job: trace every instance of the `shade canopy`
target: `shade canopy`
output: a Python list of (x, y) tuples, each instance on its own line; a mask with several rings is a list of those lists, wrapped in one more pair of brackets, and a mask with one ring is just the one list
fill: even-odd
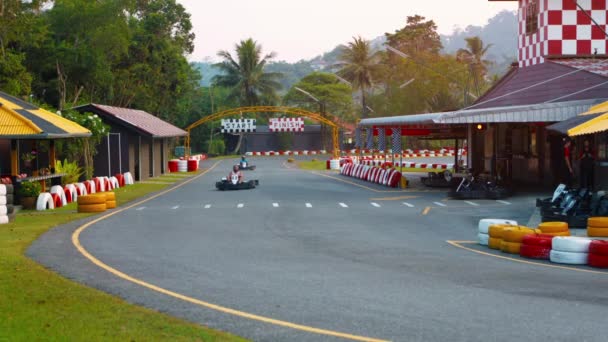
[(579, 115), (564, 121), (563, 121), (547, 126), (547, 130), (553, 131), (562, 134), (567, 135), (568, 131), (585, 123), (603, 114), (591, 114), (589, 115)]
[(607, 113), (601, 114), (567, 131), (569, 136), (577, 136), (598, 133), (608, 131), (608, 115)]
[(0, 138), (9, 139), (45, 139), (68, 138), (89, 137), (92, 133), (87, 129), (74, 122), (60, 116), (17, 98), (0, 91)]

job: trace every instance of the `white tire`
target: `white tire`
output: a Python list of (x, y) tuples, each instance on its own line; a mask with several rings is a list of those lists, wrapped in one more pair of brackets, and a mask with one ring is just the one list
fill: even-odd
[(8, 209), (6, 205), (0, 205), (0, 215), (7, 215), (8, 213)]
[(9, 222), (10, 221), (8, 216), (6, 215), (0, 215), (0, 224), (8, 224)]
[(127, 172), (123, 175), (125, 180), (125, 185), (133, 185), (134, 183), (133, 177), (132, 176), (130, 172)]
[(85, 184), (83, 183), (78, 183), (74, 185), (76, 186), (76, 187), (80, 193), (81, 197), (82, 196), (88, 195)]
[(96, 190), (96, 186), (94, 181), (92, 180), (90, 180), (86, 182), (89, 182), (90, 188), (90, 193), (88, 194), (93, 194), (97, 192)]
[(478, 236), (478, 240), (479, 244), (484, 246), (488, 246), (489, 239), (489, 235), (487, 234), (479, 233)]
[(7, 190), (6, 185), (2, 184), (0, 184), (0, 196), (5, 196), (7, 194)]
[(61, 198), (62, 206), (66, 206), (67, 204), (67, 200), (64, 189), (60, 186), (58, 185), (56, 185), (51, 187), (50, 192), (52, 194), (56, 194)]
[(556, 263), (564, 264), (579, 265), (586, 265), (588, 262), (588, 253), (583, 253), (567, 252), (561, 251), (551, 250), (550, 255), (550, 261)]
[(0, 205), (7, 205), (7, 199), (6, 195), (0, 195)]
[(563, 236), (559, 236), (552, 239), (552, 249), (558, 251), (564, 252), (581, 253), (588, 253), (590, 244), (593, 240), (589, 238), (581, 237), (573, 237), (569, 236), (567, 237)]
[(498, 224), (507, 225), (511, 225), (516, 226), (518, 225), (517, 221), (501, 219), (483, 219), (479, 221), (478, 228), (479, 233), (488, 234), (489, 228), (489, 226)]
[(55, 208), (53, 199), (50, 193), (46, 192), (40, 194), (37, 200), (36, 209), (36, 210), (40, 211), (44, 211), (48, 209), (53, 209)]
[[(65, 187), (70, 193), (72, 202), (77, 202), (78, 195), (76, 187), (74, 184), (69, 184)], [(65, 192), (65, 189), (64, 190)], [(67, 195), (66, 196), (67, 198)]]

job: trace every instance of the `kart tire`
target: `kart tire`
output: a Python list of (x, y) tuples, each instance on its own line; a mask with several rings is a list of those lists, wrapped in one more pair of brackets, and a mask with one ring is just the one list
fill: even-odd
[(51, 210), (55, 208), (54, 204), (53, 199), (50, 193), (46, 192), (45, 193), (41, 193), (38, 197), (36, 205), (36, 210), (39, 211), (44, 211), (48, 209)]
[(520, 254), (521, 245), (523, 244), (519, 243), (513, 242), (508, 242), (503, 240), (501, 243), (501, 251), (505, 253), (512, 254)]
[(103, 196), (104, 194), (106, 201), (115, 201), (116, 199), (115, 193), (111, 191), (107, 192), (102, 193)]
[(530, 228), (524, 227), (512, 227), (514, 228), (504, 229), (503, 232), (503, 240), (506, 242), (515, 243), (519, 243), (521, 244), (525, 235), (534, 234), (534, 230)]
[(581, 253), (589, 253), (589, 246), (592, 241), (591, 239), (582, 237), (555, 237), (552, 241), (552, 250), (560, 251), (564, 252)]
[(608, 256), (608, 241), (604, 240), (596, 240), (592, 241), (589, 247), (589, 253), (599, 255)]
[(106, 208), (109, 209), (113, 209), (117, 207), (117, 204), (115, 200), (108, 200), (110, 201), (106, 201)]
[(523, 245), (540, 247), (545, 248), (551, 249), (552, 247), (552, 241), (554, 237), (550, 235), (542, 234), (528, 234), (523, 237), (522, 242)]
[(489, 235), (487, 234), (479, 233), (478, 236), (478, 241), (480, 245), (484, 246), (488, 246), (489, 240)]
[(501, 219), (481, 219), (478, 224), (478, 231), (479, 233), (488, 234), (490, 225), (500, 224), (505, 225), (511, 225), (515, 226), (518, 224), (516, 221)]
[(587, 228), (587, 235), (590, 237), (608, 237), (608, 228), (601, 228), (591, 227), (591, 226)]
[(501, 249), (502, 241), (503, 240), (499, 238), (495, 238), (491, 236), (490, 236), (488, 240), (488, 247), (492, 249), (499, 250)]
[(0, 224), (8, 224), (10, 221), (8, 215), (0, 215)]
[(561, 251), (551, 250), (550, 255), (550, 261), (556, 263), (564, 264), (579, 265), (586, 265), (588, 262), (588, 253), (583, 253), (565, 252)]
[(569, 230), (569, 225), (565, 222), (544, 222), (539, 225), (538, 229), (539, 229), (544, 233), (553, 233), (564, 232)]
[(608, 268), (608, 255), (603, 255), (590, 253), (588, 256), (588, 265), (593, 267), (600, 268)]
[(522, 244), (520, 250), (520, 256), (526, 258), (534, 259), (549, 260), (550, 256), (551, 248), (535, 245)]
[(589, 217), (587, 222), (588, 226), (591, 226), (597, 228), (608, 228), (608, 217)]
[(89, 195), (81, 196), (78, 199), (78, 205), (86, 205), (101, 204), (105, 204), (106, 201), (106, 197), (100, 193), (100, 194)]
[(96, 213), (103, 212), (107, 210), (106, 204), (105, 202), (101, 204), (94, 204), (78, 205), (78, 212), (81, 213)]

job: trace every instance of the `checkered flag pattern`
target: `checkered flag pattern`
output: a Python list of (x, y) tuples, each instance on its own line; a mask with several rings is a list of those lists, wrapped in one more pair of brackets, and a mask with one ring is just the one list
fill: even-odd
[(392, 129), (391, 149), (393, 154), (398, 154), (402, 153), (402, 149), (401, 134), (400, 129), (396, 128)]
[(221, 122), (221, 133), (249, 133), (256, 132), (256, 119), (222, 119)]
[(360, 126), (355, 129), (355, 148), (361, 148), (362, 142), (362, 134)]
[(305, 124), (303, 118), (271, 118), (269, 124), (269, 130), (272, 132), (303, 132)]
[(374, 143), (373, 134), (373, 128), (368, 128), (366, 129), (367, 141), (366, 148), (370, 150), (374, 149), (373, 148), (373, 141)]
[(384, 128), (378, 128), (378, 150), (383, 151), (387, 150), (386, 149), (386, 129)]

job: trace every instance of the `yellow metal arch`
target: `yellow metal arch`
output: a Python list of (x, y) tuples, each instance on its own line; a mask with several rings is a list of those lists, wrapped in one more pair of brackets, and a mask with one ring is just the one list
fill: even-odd
[(250, 107), (244, 107), (236, 108), (212, 114), (208, 116), (204, 117), (188, 126), (185, 129), (188, 134), (186, 138), (186, 151), (190, 151), (190, 131), (195, 128), (203, 124), (227, 117), (244, 114), (245, 113), (258, 113), (262, 112), (273, 113), (282, 113), (297, 116), (302, 116), (314, 120), (332, 127), (333, 154), (334, 158), (340, 158), (339, 135), (339, 126), (334, 122), (325, 117), (320, 114), (297, 108), (278, 106), (252, 106)]

